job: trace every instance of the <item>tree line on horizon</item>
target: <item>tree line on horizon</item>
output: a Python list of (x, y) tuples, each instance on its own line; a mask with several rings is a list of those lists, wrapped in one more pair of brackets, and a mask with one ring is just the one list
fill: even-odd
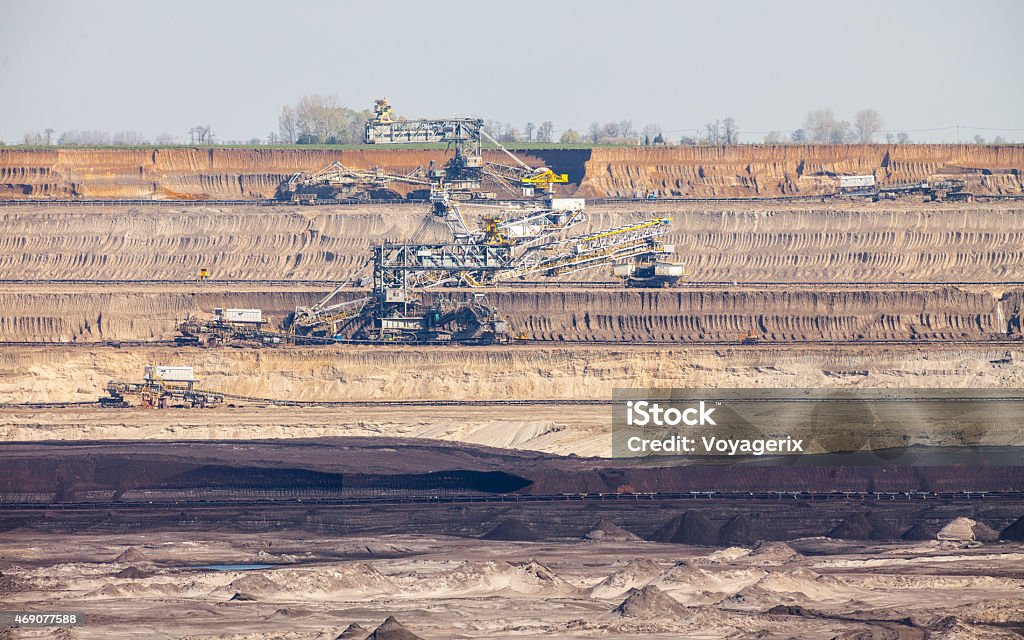
[[(528, 122), (521, 128), (505, 122), (486, 120), (484, 128), (501, 143), (531, 143), (572, 145), (701, 146), (738, 145), (741, 131), (734, 117), (727, 117), (709, 122), (695, 130), (688, 130), (677, 138), (672, 138), (655, 122), (637, 129), (631, 119), (591, 123), (585, 131), (569, 129), (557, 132), (552, 121)], [(269, 145), (337, 145), (362, 143), (365, 122), (372, 116), (372, 111), (349, 109), (337, 97), (313, 94), (303, 96), (293, 105), (284, 105), (278, 118), (277, 127), (264, 138), (254, 138), (244, 141), (227, 141), (228, 144)], [(763, 144), (867, 144), (881, 141), (890, 144), (912, 144), (909, 133), (885, 131), (883, 116), (875, 108), (856, 111), (851, 121), (837, 118), (831, 107), (808, 111), (800, 128), (791, 132), (771, 131), (763, 136)], [(57, 136), (53, 128), (25, 133), (21, 144), (35, 146), (140, 146), (152, 143), (138, 131), (68, 130)], [(163, 132), (152, 141), (157, 145), (168, 146), (179, 144), (210, 145), (219, 143), (210, 125), (194, 125), (183, 139)], [(980, 145), (988, 142), (981, 136), (976, 134), (972, 141)], [(990, 141), (995, 144), (1008, 143), (1000, 135)]]

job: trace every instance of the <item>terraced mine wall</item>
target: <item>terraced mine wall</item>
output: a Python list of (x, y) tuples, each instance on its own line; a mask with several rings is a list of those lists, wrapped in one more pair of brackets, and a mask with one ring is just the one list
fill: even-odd
[[(874, 175), (878, 184), (889, 185), (930, 179), (957, 178), (965, 180), (972, 192), (988, 194), (1021, 194), (1024, 146), (969, 145), (748, 145), (727, 147), (614, 148), (524, 150), (515, 152), (532, 166), (546, 165), (569, 175), (570, 184), (561, 191), (587, 197), (632, 197), (656, 191), (661, 195), (700, 197), (743, 197), (830, 193), (837, 187), (836, 175)], [(274, 197), (280, 184), (296, 172), (315, 171), (337, 160), (356, 170), (379, 166), (400, 174), (447, 159), (445, 151), (370, 147), (355, 150), (217, 149), (180, 148), (164, 149), (0, 149), (0, 198), (51, 198), (258, 199)], [(488, 159), (504, 163), (509, 159), (499, 151), (487, 151)], [(408, 195), (409, 186), (394, 185), (398, 195)]]
[[(431, 218), (426, 204), (371, 207), (186, 207), (164, 204), (133, 207), (0, 207), (0, 280), (43, 279), (117, 280), (122, 279), (192, 279), (200, 267), (209, 268), (214, 279), (344, 280), (368, 259), (370, 243), (415, 238), (421, 242), (443, 241), (449, 236), (445, 226)], [(621, 225), (648, 216), (672, 217), (672, 230), (666, 239), (687, 269), (689, 282), (1024, 282), (1024, 208), (1015, 203), (936, 204), (841, 204), (675, 205), (646, 203), (631, 207), (605, 205), (588, 207), (588, 221), (579, 231)], [(608, 270), (596, 270), (577, 275), (581, 279), (611, 280)]]
[(215, 349), (160, 347), (122, 349), (107, 347), (0, 347), (0, 396), (7, 402), (95, 401), (109, 380), (137, 380), (147, 364), (168, 363), (193, 366), (204, 389), (265, 398), (318, 401), (353, 400), (461, 400), (507, 398), (542, 399), (608, 399), (615, 388), (634, 387), (724, 388), (735, 387), (944, 387), (1019, 388), (1024, 385), (1024, 347), (943, 345), (871, 347), (852, 345), (826, 350), (793, 346), (679, 346), (667, 347), (596, 346), (588, 347), (485, 347), (452, 349), (444, 347), (296, 347), (284, 349)]
[[(828, 290), (798, 286), (779, 290), (731, 288), (724, 290), (613, 290), (489, 291), (486, 299), (506, 316), (513, 334), (527, 339), (578, 342), (735, 342), (751, 334), (766, 342), (810, 341), (963, 340), (979, 341), (1021, 338), (1021, 320), (1024, 289), (1018, 287), (999, 290), (967, 289), (956, 286), (867, 290), (855, 286)], [(0, 293), (0, 341), (80, 342), (173, 339), (176, 324), (187, 317), (210, 318), (214, 308), (261, 308), (279, 329), (293, 308), (311, 304), (326, 294), (327, 290), (302, 292), (114, 293)], [(349, 291), (338, 299), (353, 298), (361, 294)]]

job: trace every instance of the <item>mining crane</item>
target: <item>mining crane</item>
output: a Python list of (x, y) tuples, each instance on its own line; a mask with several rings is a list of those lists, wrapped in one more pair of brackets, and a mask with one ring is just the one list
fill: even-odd
[[(514, 240), (487, 242), (493, 231), (484, 230), (450, 242), (425, 244), (409, 243), (385, 243), (372, 246), (372, 257), (362, 269), (372, 265), (372, 289), (370, 295), (333, 303), (343, 287), (339, 287), (314, 306), (296, 308), (290, 330), (296, 341), (334, 339), (341, 341), (436, 343), (499, 343), (509, 341), (507, 325), (497, 310), (487, 305), (484, 293), (426, 295), (427, 291), (444, 285), (474, 288), (496, 285), (529, 276), (554, 277), (603, 266), (667, 256), (673, 248), (661, 241), (669, 231), (671, 222), (668, 218), (651, 218), (626, 225), (570, 237), (561, 237), (557, 219), (551, 224), (539, 224), (537, 231)], [(523, 216), (519, 219), (534, 220), (534, 216)]]
[[(553, 190), (553, 184), (568, 183), (568, 174), (558, 174), (546, 167), (534, 168), (525, 163), (485, 131), (483, 119), (462, 117), (406, 120), (393, 118), (392, 108), (385, 97), (375, 101), (372, 118), (366, 122), (364, 140), (365, 144), (441, 143), (454, 148), (454, 155), (442, 169), (430, 171), (429, 178), (442, 183), (454, 194), (464, 194), (481, 188), (485, 177), (513, 194), (534, 195), (538, 192), (550, 194)], [(511, 165), (483, 161), (482, 144), (484, 138), (510, 158)]]

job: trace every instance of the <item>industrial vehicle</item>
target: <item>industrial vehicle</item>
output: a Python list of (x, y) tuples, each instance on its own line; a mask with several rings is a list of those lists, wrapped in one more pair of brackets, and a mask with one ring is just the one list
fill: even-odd
[(274, 332), (266, 331), (266, 322), (260, 309), (231, 309), (215, 308), (213, 319), (205, 320), (189, 317), (178, 325), (175, 341), (178, 346), (216, 346), (220, 345), (239, 346), (275, 346), (282, 343), (282, 338)]
[(193, 368), (188, 366), (161, 366), (147, 365), (144, 369), (143, 382), (127, 382), (109, 381), (106, 386), (107, 396), (99, 398), (100, 405), (106, 407), (130, 407), (129, 397), (137, 397), (140, 405), (144, 407), (161, 409), (177, 403), (193, 407), (209, 407), (222, 404), (224, 399), (222, 395), (197, 389)]
[[(400, 119), (394, 117), (392, 108), (385, 97), (375, 101), (372, 117), (366, 122), (363, 143), (370, 145), (419, 144), (444, 144), (455, 153), (442, 167), (420, 167), (405, 175), (390, 173), (378, 167), (367, 170), (352, 169), (339, 162), (334, 162), (313, 173), (295, 173), (279, 187), (278, 197), (305, 204), (315, 204), (318, 198), (343, 199), (397, 197), (391, 186), (395, 182), (412, 185), (422, 191), (443, 185), (455, 200), (493, 200), (498, 196), (494, 190), (484, 190), (484, 184), (489, 183), (510, 195), (518, 197), (530, 197), (551, 194), (554, 185), (568, 183), (568, 174), (558, 174), (546, 167), (532, 167), (516, 156), (486, 132), (481, 118), (457, 117), (434, 119)], [(484, 139), (509, 157), (511, 165), (484, 161), (482, 148)]]

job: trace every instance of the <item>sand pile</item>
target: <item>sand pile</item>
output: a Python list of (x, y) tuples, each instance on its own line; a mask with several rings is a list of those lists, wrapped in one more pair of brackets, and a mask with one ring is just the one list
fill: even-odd
[(608, 520), (602, 520), (596, 527), (585, 535), (584, 539), (590, 541), (604, 541), (625, 542), (638, 541), (642, 538)]
[(309, 598), (327, 598), (347, 596), (355, 598), (384, 593), (394, 593), (397, 589), (396, 583), (367, 563), (357, 562), (327, 568), (303, 569), (276, 569), (269, 576), (261, 572), (250, 572), (215, 590), (214, 594), (225, 596), (239, 592), (261, 598), (276, 595), (300, 593)]
[(1014, 541), (1024, 541), (1024, 515), (1001, 531), (1000, 535), (1000, 539)]
[(827, 534), (829, 538), (852, 540), (882, 540), (896, 538), (899, 534), (892, 526), (880, 518), (870, 513), (864, 513), (856, 512), (847, 517), (837, 525)]
[(396, 620), (394, 616), (389, 616), (366, 640), (423, 640), (421, 637), (409, 631), (406, 627)]
[(135, 566), (130, 566), (120, 571), (113, 575), (118, 578), (133, 579), (142, 579), (151, 577), (152, 574), (145, 571)]
[(717, 546), (719, 542), (719, 528), (704, 515), (696, 511), (689, 510), (673, 518), (651, 535), (649, 539), (656, 542), (675, 543), (708, 546)]
[(591, 597), (602, 599), (619, 597), (623, 594), (633, 589), (645, 586), (661, 574), (662, 570), (660, 566), (649, 559), (639, 558), (631, 561), (624, 566), (605, 578), (591, 589)]
[(935, 539), (942, 541), (966, 542), (975, 541), (990, 542), (998, 539), (1000, 534), (984, 524), (965, 517), (958, 517), (947, 524), (937, 532)]
[(507, 519), (498, 524), (497, 526), (481, 536), (482, 539), (489, 540), (514, 541), (538, 541), (542, 539), (534, 530), (524, 523), (515, 519)]
[(352, 623), (344, 630), (340, 634), (336, 636), (335, 640), (365, 640), (370, 633), (370, 631), (357, 623)]
[(567, 596), (577, 594), (579, 590), (570, 583), (556, 575), (551, 569), (535, 561), (519, 564), (512, 564), (501, 561), (468, 561), (460, 564), (452, 570), (426, 577), (416, 577), (405, 585), (405, 589), (421, 597), (431, 594), (450, 597), (468, 597), (510, 592), (533, 595)]
[(749, 563), (753, 565), (764, 566), (782, 564), (802, 559), (802, 555), (785, 542), (775, 541), (765, 541), (757, 544), (749, 554)]
[(823, 575), (806, 568), (799, 568), (792, 570), (773, 570), (755, 583), (756, 587), (765, 591), (795, 597), (799, 600), (809, 602), (816, 602), (825, 600), (838, 601), (846, 601), (853, 597), (852, 589), (840, 579), (832, 576)]
[(732, 518), (723, 525), (719, 533), (719, 543), (726, 545), (734, 544), (738, 545), (755, 543), (765, 538), (765, 533), (760, 523), (760, 520), (755, 520), (746, 515), (740, 514)]
[(631, 618), (650, 619), (676, 618), (686, 616), (687, 608), (657, 587), (652, 584), (639, 589), (631, 589), (623, 602), (613, 610), (613, 614), (623, 617)]
[(765, 571), (759, 568), (746, 568), (722, 570), (709, 570), (688, 561), (678, 563), (651, 582), (677, 599), (692, 604), (717, 601), (759, 581), (767, 575)]
[(240, 592), (236, 592), (228, 601), (247, 602), (255, 601), (258, 599), (256, 597), (250, 594)]
[(772, 607), (764, 613), (771, 615), (794, 616), (805, 617), (815, 617), (817, 614), (810, 610), (798, 605), (782, 605), (781, 604)]
[(141, 550), (131, 545), (115, 558), (114, 562), (123, 564), (146, 563), (150, 562), (150, 560)]

